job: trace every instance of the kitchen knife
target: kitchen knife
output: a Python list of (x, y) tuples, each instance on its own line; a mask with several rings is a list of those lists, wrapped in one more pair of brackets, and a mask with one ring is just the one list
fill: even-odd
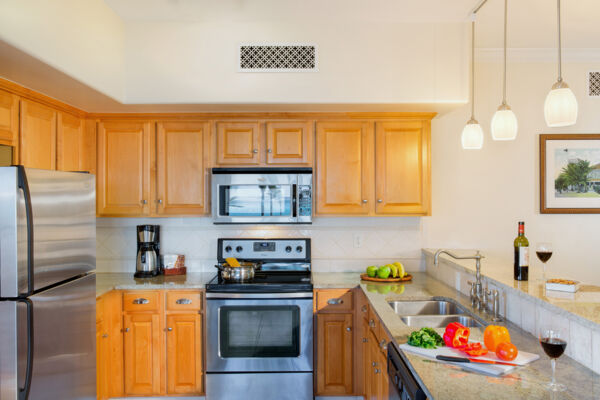
[(479, 359), (471, 358), (467, 358), (451, 356), (437, 355), (436, 359), (441, 361), (460, 362), (469, 363), (473, 362), (474, 363), (493, 364), (513, 366), (519, 366), (518, 364), (500, 361), (488, 360)]

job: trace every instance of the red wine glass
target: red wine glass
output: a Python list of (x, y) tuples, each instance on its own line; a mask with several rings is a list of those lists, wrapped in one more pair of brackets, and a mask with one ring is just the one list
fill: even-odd
[(565, 391), (567, 387), (563, 384), (557, 383), (555, 375), (556, 367), (556, 361), (565, 351), (567, 344), (566, 337), (560, 328), (552, 327), (553, 328), (545, 327), (541, 327), (539, 331), (539, 341), (545, 353), (551, 358), (552, 374), (552, 381), (544, 385), (549, 390), (555, 392)]
[(551, 257), (553, 253), (553, 248), (552, 244), (547, 242), (538, 243), (536, 247), (536, 254), (538, 258), (543, 264), (543, 280), (546, 281), (546, 264)]

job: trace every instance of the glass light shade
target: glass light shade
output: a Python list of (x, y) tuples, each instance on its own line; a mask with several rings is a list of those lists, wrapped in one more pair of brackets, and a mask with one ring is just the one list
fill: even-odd
[(461, 140), (463, 149), (473, 149), (477, 150), (482, 148), (484, 138), (483, 131), (481, 127), (476, 120), (470, 120), (465, 126), (462, 132)]
[(578, 112), (578, 104), (575, 95), (567, 85), (563, 83), (558, 88), (556, 83), (547, 95), (544, 106), (544, 114), (546, 123), (550, 127), (562, 127), (576, 124)]
[(507, 105), (502, 105), (496, 112), (493, 117), (491, 123), (491, 132), (493, 140), (502, 141), (515, 140), (517, 135), (518, 127), (517, 119), (513, 111)]

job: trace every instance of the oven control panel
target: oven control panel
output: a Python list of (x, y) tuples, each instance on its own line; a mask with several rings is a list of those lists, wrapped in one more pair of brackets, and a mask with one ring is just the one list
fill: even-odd
[(275, 260), (298, 261), (310, 261), (310, 239), (218, 239), (218, 258), (220, 262), (228, 257), (234, 257), (241, 260), (257, 260), (264, 261)]

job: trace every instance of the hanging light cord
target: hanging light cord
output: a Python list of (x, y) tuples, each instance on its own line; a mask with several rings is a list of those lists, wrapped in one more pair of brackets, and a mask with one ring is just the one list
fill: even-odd
[(506, 89), (507, 83), (506, 85), (507, 57), (507, 24), (508, 4), (508, 0), (505, 0), (504, 15), (504, 58), (503, 63), (504, 61), (503, 70), (503, 98), (502, 105), (506, 105)]
[(562, 51), (561, 46), (562, 48), (561, 41), (561, 17), (560, 0), (557, 0), (557, 14), (558, 36), (558, 82), (562, 82)]
[(474, 120), (475, 95), (475, 88), (474, 90), (475, 82), (475, 65), (474, 61), (475, 53), (475, 14), (473, 14), (472, 27), (472, 37), (471, 72), (471, 120)]

